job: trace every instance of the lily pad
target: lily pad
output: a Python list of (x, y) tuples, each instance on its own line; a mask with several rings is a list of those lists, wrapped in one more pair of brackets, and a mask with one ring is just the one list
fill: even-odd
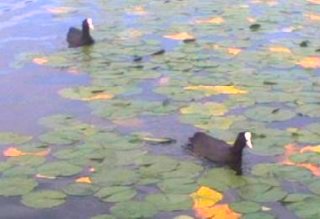
[(137, 193), (135, 190), (130, 187), (122, 186), (113, 186), (109, 187), (105, 187), (99, 190), (95, 195), (96, 196), (102, 200), (106, 202), (117, 202), (128, 201), (134, 197)]
[(249, 109), (245, 112), (245, 115), (249, 118), (257, 121), (268, 122), (281, 121), (285, 121), (295, 117), (296, 113), (290, 110), (286, 109), (282, 109), (274, 107), (259, 106), (255, 106), (257, 107)]
[(1, 178), (0, 183), (0, 196), (13, 196), (22, 195), (27, 193), (33, 190), (38, 184), (34, 179), (18, 177), (9, 177), (7, 178)]
[(14, 133), (10, 132), (0, 132), (0, 145), (3, 144), (3, 145), (10, 144), (21, 144), (30, 141), (32, 138), (32, 136), (28, 136)]
[(189, 195), (170, 194), (154, 193), (156, 194), (151, 194), (145, 197), (145, 199), (148, 203), (152, 203), (159, 211), (170, 211), (187, 210), (191, 208), (192, 206), (192, 201)]
[(64, 161), (56, 161), (54, 162), (46, 163), (38, 168), (38, 173), (42, 175), (51, 176), (70, 176), (75, 175), (81, 172), (82, 168), (78, 166), (74, 165)]
[(256, 184), (254, 185), (247, 185), (240, 188), (239, 195), (243, 198), (247, 200), (259, 202), (271, 202), (280, 200), (285, 197), (288, 194), (279, 187), (271, 187), (270, 185), (262, 184)]
[(111, 208), (111, 213), (118, 218), (153, 218), (153, 217), (157, 212), (156, 208), (150, 203), (146, 202), (138, 201), (131, 201), (127, 202), (122, 202), (118, 203), (112, 207)]
[(97, 187), (91, 184), (77, 183), (72, 183), (74, 184), (70, 184), (63, 188), (63, 190), (66, 194), (70, 195), (79, 196), (86, 196), (94, 194), (98, 189)]
[(61, 205), (65, 202), (66, 195), (64, 193), (52, 190), (39, 190), (41, 191), (32, 192), (22, 196), (22, 200), (21, 200), (23, 204), (29, 207), (40, 209), (43, 208), (50, 208), (55, 207)]
[(240, 201), (238, 202), (234, 202), (230, 204), (230, 207), (237, 212), (242, 213), (251, 213), (259, 211), (261, 208), (262, 207), (258, 204), (254, 202), (244, 201)]

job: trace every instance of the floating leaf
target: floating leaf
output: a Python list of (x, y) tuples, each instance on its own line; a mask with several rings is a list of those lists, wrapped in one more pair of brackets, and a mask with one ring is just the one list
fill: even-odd
[(239, 54), (241, 54), (239, 53), (243, 50), (242, 49), (233, 47), (229, 47), (231, 48), (227, 48), (227, 52), (232, 55), (235, 56)]
[(294, 117), (296, 114), (290, 110), (284, 109), (275, 108), (271, 107), (263, 106), (256, 106), (256, 107), (249, 109), (245, 112), (245, 114), (248, 118), (253, 119), (257, 121), (271, 122), (276, 121), (283, 121), (288, 120)]
[(135, 190), (130, 187), (122, 186), (110, 186), (112, 187), (108, 187), (102, 188), (94, 195), (99, 198), (103, 201), (108, 202), (119, 202), (131, 200), (137, 193)]
[(220, 219), (224, 218), (233, 219), (240, 219), (242, 215), (235, 212), (230, 208), (228, 204), (219, 204), (211, 207), (203, 208), (196, 209), (196, 215), (200, 218), (215, 218)]
[(39, 65), (43, 65), (48, 63), (48, 59), (45, 57), (35, 57), (37, 58), (33, 58), (32, 62)]
[(89, 218), (92, 219), (115, 219), (117, 218), (113, 216), (108, 214), (101, 214), (103, 215), (99, 215)]
[(320, 153), (320, 145), (315, 145), (317, 146), (304, 146), (304, 147), (300, 149), (300, 153), (311, 152), (313, 152)]
[(191, 208), (192, 208), (192, 201), (189, 195), (176, 194), (172, 194), (168, 193), (166, 194), (158, 193), (154, 193), (145, 197), (145, 199), (148, 203), (152, 203), (159, 211), (172, 211), (187, 210)]
[(320, 57), (314, 56), (309, 56), (311, 57), (306, 57), (298, 61), (297, 64), (304, 68), (311, 69), (315, 69), (320, 68)]
[(191, 40), (196, 38), (192, 35), (186, 32), (179, 32), (181, 33), (176, 33), (172, 34), (164, 35), (164, 39), (165, 38), (176, 40)]
[(8, 178), (1, 178), (0, 181), (0, 196), (13, 196), (22, 195), (27, 193), (33, 190), (38, 184), (34, 179), (18, 177), (10, 177)]
[(66, 88), (60, 91), (59, 90), (59, 94), (66, 98), (77, 100), (89, 101), (100, 100), (108, 100), (113, 98), (114, 96), (114, 94), (109, 93), (102, 88), (96, 87), (77, 87), (73, 88)]
[(224, 23), (224, 19), (221, 17), (213, 17), (211, 18), (199, 19), (195, 20), (195, 23), (198, 24), (220, 24)]
[(150, 203), (138, 201), (131, 201), (129, 202), (122, 202), (118, 203), (112, 207), (111, 208), (111, 213), (117, 217), (118, 218), (153, 218), (153, 217), (157, 212), (157, 211), (154, 206)]
[(273, 47), (269, 47), (269, 51), (275, 53), (291, 54), (292, 54), (291, 50), (285, 47), (279, 46), (271, 46)]
[(190, 86), (184, 87), (185, 90), (189, 90), (200, 91), (204, 92), (207, 95), (226, 94), (246, 94), (247, 92), (247, 91), (239, 89), (232, 85), (228, 86), (217, 86), (201, 85), (197, 85), (195, 86)]
[(191, 194), (191, 198), (192, 197), (194, 202), (193, 207), (195, 209), (197, 209), (209, 207), (214, 205), (218, 202), (222, 200), (223, 196), (221, 193), (214, 190), (208, 187), (202, 186), (196, 191), (196, 192)]
[(275, 217), (273, 215), (262, 212), (257, 212), (255, 213), (251, 213), (247, 214), (242, 218), (245, 219), (258, 219), (256, 218), (263, 219), (275, 219)]
[(75, 11), (75, 9), (70, 7), (56, 7), (54, 8), (47, 8), (47, 11), (51, 12), (49, 13), (55, 14), (57, 15), (70, 13)]
[(26, 152), (22, 151), (17, 148), (13, 147), (11, 147), (7, 148), (4, 152), (3, 150), (3, 155), (6, 157), (14, 157), (27, 156), (25, 155), (32, 156), (47, 156), (49, 154), (50, 150), (51, 149), (44, 150), (46, 151), (30, 152)]
[(19, 135), (19, 134), (8, 132), (0, 132), (0, 145), (3, 144), (21, 144), (30, 141), (32, 138), (32, 136)]
[(240, 188), (240, 192), (239, 193), (241, 197), (247, 200), (261, 202), (270, 202), (277, 201), (281, 199), (287, 195), (288, 194), (279, 187), (271, 187), (270, 185), (262, 184), (256, 184), (254, 185), (247, 185), (243, 187)]
[(57, 161), (53, 162), (47, 163), (38, 168), (38, 173), (42, 175), (53, 176), (70, 176), (75, 175), (81, 172), (82, 168), (78, 166), (70, 164), (70, 163), (63, 161)]
[(243, 213), (250, 213), (259, 211), (261, 208), (262, 207), (258, 204), (254, 202), (244, 201), (240, 201), (238, 202), (234, 202), (230, 204), (230, 207), (236, 211), (236, 212)]
[(82, 183), (91, 184), (92, 182), (91, 178), (87, 176), (88, 177), (81, 177), (76, 179), (75, 182), (80, 183)]
[(21, 200), (23, 204), (29, 207), (40, 209), (41, 208), (50, 208), (55, 207), (61, 205), (65, 202), (66, 195), (61, 192), (56, 191), (52, 190), (42, 190), (40, 191), (32, 192), (22, 196), (22, 200)]
[(224, 115), (227, 111), (227, 109), (223, 104), (211, 102), (207, 102), (203, 104), (199, 103), (193, 103), (186, 107), (181, 108), (180, 111), (183, 114), (192, 114), (214, 116), (219, 116)]
[(313, 195), (305, 193), (294, 193), (292, 194), (288, 194), (283, 201), (287, 203), (300, 202), (308, 198), (313, 197)]

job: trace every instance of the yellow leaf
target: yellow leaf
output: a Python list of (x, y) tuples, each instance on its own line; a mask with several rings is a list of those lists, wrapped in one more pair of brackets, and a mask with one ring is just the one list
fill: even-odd
[(314, 21), (320, 21), (320, 15), (318, 14), (312, 14), (310, 13), (305, 15), (309, 20)]
[(249, 23), (256, 23), (256, 18), (250, 17), (248, 17), (246, 18)]
[(3, 150), (3, 156), (8, 157), (17, 157), (26, 155), (26, 153), (18, 149), (13, 147), (11, 147), (7, 148), (4, 152)]
[(320, 0), (307, 0), (307, 2), (315, 4), (320, 4)]
[(301, 147), (300, 153), (311, 152), (313, 152), (320, 153), (320, 145), (316, 145), (318, 146), (306, 146), (302, 148)]
[(224, 23), (224, 19), (221, 17), (213, 17), (211, 18), (202, 19), (198, 19), (194, 22), (197, 24), (220, 24)]
[(309, 56), (311, 57), (306, 57), (297, 62), (297, 64), (301, 66), (301, 67), (313, 69), (320, 68), (320, 57), (314, 56)]
[(4, 156), (7, 157), (18, 157), (27, 155), (36, 156), (47, 156), (49, 154), (50, 150), (50, 149), (44, 151), (32, 152), (24, 152), (14, 147), (10, 147), (6, 149), (3, 153)]
[(235, 56), (239, 54), (242, 50), (239, 48), (227, 48), (228, 53)]
[(143, 16), (148, 14), (143, 6), (136, 6), (132, 9), (128, 10), (129, 15), (130, 14)]
[(35, 178), (36, 176), (36, 178), (45, 179), (56, 179), (56, 177), (55, 176), (51, 176), (39, 174), (36, 174)]
[(197, 85), (195, 86), (190, 86), (184, 87), (185, 90), (189, 90), (202, 91), (209, 95), (216, 94), (246, 94), (247, 92), (248, 91), (239, 89), (232, 85), (224, 86), (219, 86), (201, 85)]
[(203, 103), (198, 103), (190, 104), (189, 106), (181, 108), (180, 111), (183, 114), (198, 114), (202, 115), (219, 116), (224, 115), (227, 111), (226, 107), (222, 104), (213, 102), (209, 102), (202, 104)]
[(186, 32), (179, 32), (181, 33), (176, 33), (172, 34), (164, 35), (164, 38), (167, 38), (175, 40), (191, 40), (196, 38), (192, 35)]
[(269, 50), (270, 52), (279, 53), (291, 54), (292, 53), (290, 49), (285, 47), (279, 46), (273, 46), (269, 47)]
[(65, 14), (76, 10), (70, 7), (57, 7), (55, 8), (47, 8), (47, 12), (48, 11), (53, 14)]
[(208, 208), (200, 209), (196, 209), (196, 213), (199, 218), (202, 219), (208, 219), (206, 218), (215, 219), (239, 219), (241, 218), (241, 214), (235, 212), (230, 208), (228, 204), (220, 204)]
[(113, 94), (105, 93), (101, 93), (85, 98), (80, 99), (86, 101), (99, 100), (106, 100), (111, 99), (115, 96)]
[(221, 200), (222, 200), (223, 196), (222, 194), (208, 187), (202, 186), (196, 191), (196, 192), (191, 194), (191, 196), (193, 200), (193, 208), (196, 208), (194, 209), (209, 207), (214, 205)]
[(45, 57), (36, 57), (38, 58), (33, 58), (32, 62), (33, 60), (33, 63), (40, 65), (42, 65), (48, 63), (48, 59)]
[(78, 178), (74, 181), (78, 183), (82, 183), (91, 184), (92, 182), (92, 181), (90, 177), (82, 177)]

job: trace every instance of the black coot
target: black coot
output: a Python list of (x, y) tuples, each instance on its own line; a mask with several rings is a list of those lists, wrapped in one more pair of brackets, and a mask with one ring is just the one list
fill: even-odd
[(235, 142), (233, 146), (228, 144), (221, 140), (212, 137), (206, 134), (201, 132), (196, 132), (193, 137), (189, 138), (190, 142), (191, 150), (196, 154), (218, 164), (226, 165), (230, 166), (234, 170), (235, 170), (238, 175), (242, 175), (242, 168), (241, 170), (242, 162), (242, 152), (245, 146), (252, 148), (251, 137), (251, 132), (241, 132), (239, 133)]
[(70, 48), (81, 47), (81, 46), (90, 45), (94, 44), (94, 40), (91, 36), (90, 33), (90, 29), (94, 29), (93, 23), (91, 18), (86, 18), (82, 23), (82, 30), (76, 29), (78, 28), (71, 27), (68, 32), (67, 37), (67, 41), (69, 45)]

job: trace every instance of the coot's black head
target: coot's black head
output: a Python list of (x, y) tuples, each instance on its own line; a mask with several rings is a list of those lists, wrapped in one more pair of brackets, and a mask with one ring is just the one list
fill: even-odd
[(234, 144), (234, 148), (240, 150), (241, 150), (246, 146), (250, 147), (248, 148), (253, 148), (253, 146), (251, 140), (251, 132), (240, 132), (238, 135), (236, 140)]
[(91, 18), (86, 18), (84, 21), (83, 19), (82, 26), (83, 31), (89, 31), (89, 29), (93, 30), (94, 28), (94, 26)]

